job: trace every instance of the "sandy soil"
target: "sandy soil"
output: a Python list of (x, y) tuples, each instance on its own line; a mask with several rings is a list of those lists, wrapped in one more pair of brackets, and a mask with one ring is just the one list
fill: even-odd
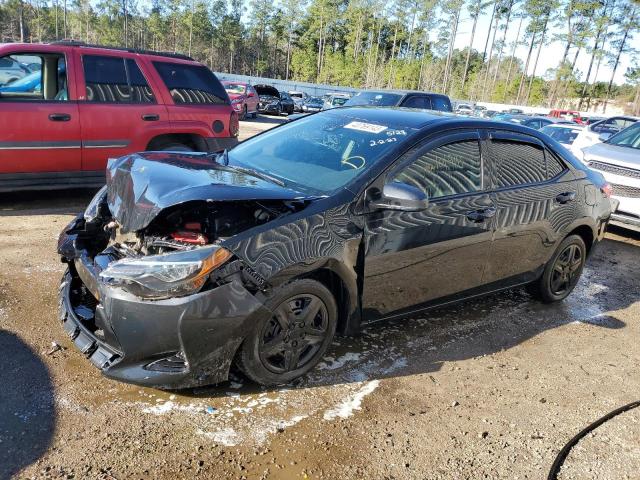
[[(307, 378), (287, 388), (261, 389), (239, 377), (223, 385), (174, 393), (141, 388), (107, 380), (71, 345), (57, 318), (56, 291), (63, 268), (55, 252), (58, 231), (89, 201), (92, 192), (58, 192), (0, 196), (0, 349), (5, 366), (0, 372), (0, 478), (204, 478), (543, 479), (563, 445), (585, 426), (615, 408), (638, 399), (640, 351), (640, 236), (616, 229), (593, 255), (578, 288), (564, 303), (544, 306), (519, 289), (403, 320), (377, 324), (356, 338), (338, 338), (322, 364)], [(578, 444), (563, 466), (560, 479), (640, 479), (640, 408), (609, 421)], [(243, 123), (244, 135), (264, 127), (256, 121)]]

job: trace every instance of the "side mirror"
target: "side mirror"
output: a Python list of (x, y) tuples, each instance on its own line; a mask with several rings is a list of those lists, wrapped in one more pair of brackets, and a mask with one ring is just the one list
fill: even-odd
[(376, 189), (368, 203), (369, 207), (375, 209), (382, 209), (408, 211), (419, 211), (428, 207), (429, 202), (426, 194), (419, 188), (404, 183), (392, 182), (384, 185), (382, 192)]
[(255, 93), (251, 92), (249, 92), (248, 95), (249, 98), (255, 97)]

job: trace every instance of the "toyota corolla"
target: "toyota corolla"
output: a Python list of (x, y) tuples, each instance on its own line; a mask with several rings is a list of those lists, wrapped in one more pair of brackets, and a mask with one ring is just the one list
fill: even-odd
[(181, 388), (225, 381), (233, 362), (251, 380), (266, 385), (285, 384), (311, 370), (325, 354), (335, 335), (354, 334), (365, 323), (393, 317), (406, 317), (416, 311), (520, 285), (528, 285), (543, 302), (561, 301), (575, 288), (588, 255), (603, 236), (613, 207), (609, 188), (600, 174), (592, 171), (550, 137), (522, 126), (394, 108), (353, 107), (330, 110), (298, 119), (251, 138), (231, 150), (214, 154), (147, 152), (110, 160), (107, 170), (107, 184), (61, 234), (57, 250), (68, 267), (59, 291), (63, 326), (81, 352), (109, 378), (162, 388)]

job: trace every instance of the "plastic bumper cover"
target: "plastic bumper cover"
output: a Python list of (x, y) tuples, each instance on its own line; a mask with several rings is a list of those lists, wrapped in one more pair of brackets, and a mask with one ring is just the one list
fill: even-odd
[[(138, 298), (121, 289), (106, 286), (97, 280), (97, 269), (87, 255), (77, 255), (70, 264), (69, 270), (63, 278), (59, 293), (60, 316), (64, 329), (77, 347), (107, 377), (144, 386), (173, 389), (212, 384), (227, 380), (229, 369), (236, 351), (253, 324), (270, 313), (255, 296), (236, 281), (205, 291), (184, 297), (153, 301)], [(166, 364), (176, 366), (170, 361), (177, 356), (185, 361), (176, 368), (161, 368), (149, 367), (155, 362), (167, 360)], [(98, 288), (93, 295), (78, 296), (78, 291), (85, 289), (91, 291)], [(93, 297), (100, 298), (98, 303)]]

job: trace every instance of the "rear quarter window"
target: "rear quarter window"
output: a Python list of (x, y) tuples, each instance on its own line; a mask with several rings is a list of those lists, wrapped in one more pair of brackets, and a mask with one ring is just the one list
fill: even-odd
[(176, 104), (216, 104), (220, 105), (229, 103), (228, 97), (224, 88), (215, 75), (206, 67), (202, 65), (194, 65), (166, 62), (156, 62), (152, 63), (169, 91), (173, 99)]

